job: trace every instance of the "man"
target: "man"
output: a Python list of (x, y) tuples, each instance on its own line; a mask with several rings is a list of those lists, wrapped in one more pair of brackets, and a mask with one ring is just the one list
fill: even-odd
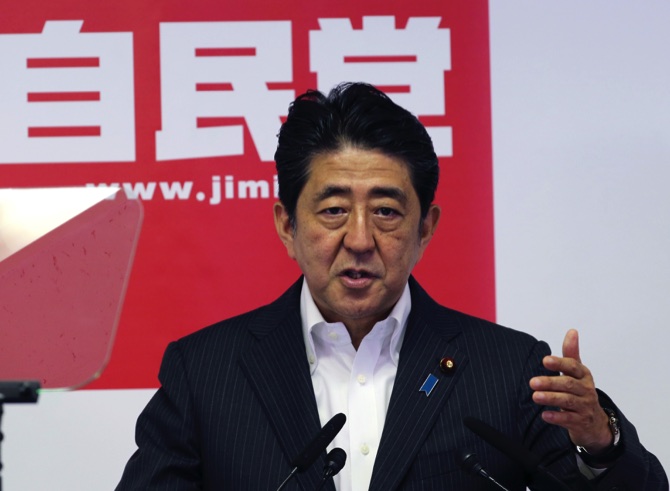
[[(274, 207), (275, 224), (281, 240), (304, 274), (284, 295), (271, 304), (188, 336), (168, 346), (159, 376), (162, 385), (137, 422), (138, 450), (129, 461), (118, 489), (211, 490), (275, 490), (291, 470), (291, 461), (335, 413), (346, 413), (348, 421), (331, 446), (345, 448), (349, 461), (335, 481), (338, 490), (491, 490), (491, 483), (462, 469), (459, 454), (463, 451), (476, 452), (492, 476), (510, 490), (522, 490), (531, 479), (519, 464), (481, 440), (463, 425), (463, 417), (471, 416), (487, 422), (530, 450), (554, 475), (573, 488), (668, 490), (668, 481), (658, 460), (641, 446), (633, 427), (607, 396), (596, 391), (590, 371), (580, 362), (577, 332), (567, 332), (562, 357), (550, 356), (548, 346), (529, 336), (437, 305), (410, 275), (430, 241), (441, 215), (433, 200), (440, 170), (429, 136), (416, 118), (367, 84), (343, 84), (326, 96), (314, 91), (301, 96), (291, 105), (286, 123), (281, 127), (276, 155), (280, 200)], [(325, 453), (310, 469), (296, 476), (286, 489), (316, 490), (320, 484)]]

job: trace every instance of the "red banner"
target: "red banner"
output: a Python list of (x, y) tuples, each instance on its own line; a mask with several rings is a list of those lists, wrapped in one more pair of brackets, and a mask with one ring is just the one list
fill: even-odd
[(488, 22), (487, 1), (430, 1), (401, 4), (377, 1), (308, 2), (289, 0), (280, 3), (156, 0), (111, 2), (8, 0), (0, 24), (0, 187), (120, 186), (128, 198), (143, 201), (145, 219), (110, 364), (92, 388), (154, 387), (161, 354), (168, 342), (204, 326), (271, 301), (299, 276), (299, 270), (288, 258), (273, 228), (272, 207), (277, 191), (273, 159), (277, 131), (293, 97), (312, 87), (326, 92), (340, 81), (366, 81), (379, 87), (420, 118), (432, 135), (441, 164), (441, 181), (436, 200), (443, 208), (441, 225), (416, 272), (419, 281), (442, 303), (492, 320), (495, 316)]

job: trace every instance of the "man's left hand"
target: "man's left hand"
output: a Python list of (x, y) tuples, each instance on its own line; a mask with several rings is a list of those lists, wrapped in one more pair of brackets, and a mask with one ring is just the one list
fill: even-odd
[(545, 368), (561, 373), (556, 376), (540, 376), (530, 379), (530, 387), (534, 390), (533, 399), (536, 404), (559, 407), (559, 410), (548, 410), (543, 412), (542, 417), (545, 422), (563, 427), (567, 430), (572, 441), (576, 445), (584, 447), (590, 454), (596, 454), (608, 448), (613, 443), (613, 436), (608, 424), (608, 416), (600, 406), (591, 371), (581, 361), (579, 351), (579, 339), (577, 330), (569, 330), (564, 339), (562, 351), (563, 357), (547, 356), (542, 360)]

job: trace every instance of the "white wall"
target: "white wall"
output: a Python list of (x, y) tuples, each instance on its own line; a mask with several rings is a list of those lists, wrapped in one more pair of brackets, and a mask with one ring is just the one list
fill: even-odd
[(153, 394), (154, 390), (102, 390), (94, 391), (56, 392), (42, 393), (37, 405), (6, 404), (2, 428), (5, 435), (2, 450), (3, 473), (3, 491), (100, 491), (113, 489), (120, 478), (125, 463), (134, 450), (134, 427), (137, 416)]
[[(670, 296), (670, 119), (670, 3), (664, 1), (628, 2), (608, 0), (544, 2), (513, 0), (491, 1), (491, 28), (498, 308), (499, 321), (547, 339), (559, 352), (563, 333), (572, 326), (581, 329), (583, 360), (593, 369), (599, 386), (605, 389), (636, 424), (645, 444), (670, 467), (669, 432), (664, 422), (670, 410), (670, 395), (665, 377), (670, 371), (670, 358), (665, 353), (669, 338)], [(38, 406), (7, 406), (2, 427), (6, 435), (2, 450), (4, 486), (7, 491), (67, 490), (82, 491), (113, 489), (133, 448), (134, 420), (153, 391), (87, 391), (43, 395)]]
[(582, 360), (592, 369), (598, 386), (605, 390), (635, 424), (645, 444), (667, 468), (670, 464), (669, 430), (664, 424), (670, 409), (668, 344), (670, 340), (670, 61), (670, 3), (666, 1), (579, 1), (541, 2), (516, 0), (490, 1), (491, 27), (497, 287), (498, 320), (549, 341), (554, 351), (560, 352), (563, 335), (568, 328), (581, 329)]

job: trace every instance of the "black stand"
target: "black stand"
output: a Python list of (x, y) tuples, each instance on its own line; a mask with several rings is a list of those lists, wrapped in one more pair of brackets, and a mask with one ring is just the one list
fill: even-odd
[[(36, 403), (38, 398), (38, 390), (40, 387), (40, 383), (36, 381), (0, 381), (0, 447), (4, 437), (1, 430), (2, 417), (5, 403)], [(0, 474), (2, 470), (1, 451), (0, 453)], [(0, 491), (2, 491), (2, 476), (0, 475)]]

